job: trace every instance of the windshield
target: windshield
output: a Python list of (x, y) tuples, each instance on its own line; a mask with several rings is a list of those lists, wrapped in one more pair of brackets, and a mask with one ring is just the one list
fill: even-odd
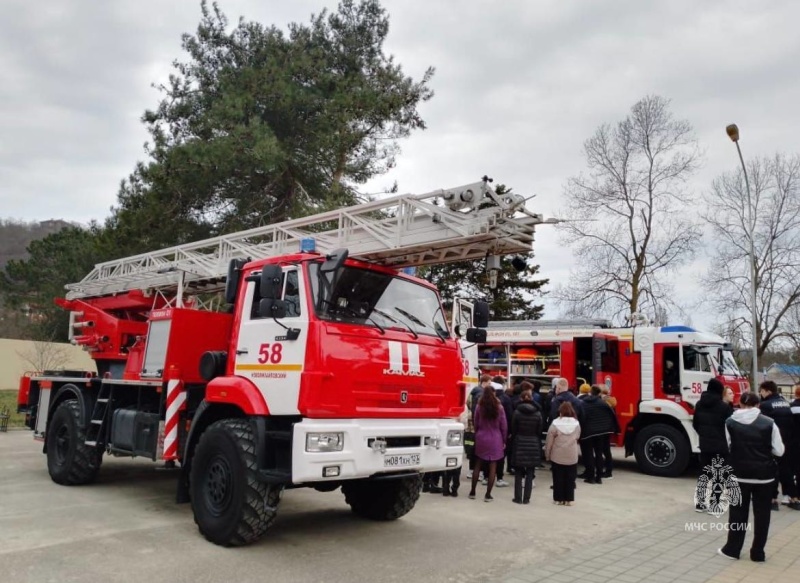
[(449, 338), (450, 334), (437, 295), (433, 290), (388, 274), (354, 267), (341, 267), (333, 282), (333, 273), (323, 274), (329, 284), (333, 283), (332, 290), (323, 289), (321, 298), (319, 275), (319, 263), (311, 263), (309, 267), (310, 280), (316, 313), (319, 318), (325, 320), (375, 326), (384, 329), (395, 329), (407, 331), (411, 333)]
[(722, 373), (726, 376), (736, 376), (738, 377), (743, 376), (739, 370), (735, 359), (731, 350), (720, 349), (718, 358), (721, 360), (720, 364), (722, 368)]

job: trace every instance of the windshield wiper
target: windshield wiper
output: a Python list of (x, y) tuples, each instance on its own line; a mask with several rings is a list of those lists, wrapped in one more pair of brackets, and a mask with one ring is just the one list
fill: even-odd
[[(409, 332), (413, 335), (416, 340), (419, 336), (415, 329), (409, 324), (405, 322), (397, 322), (402, 323), (408, 328)], [(415, 318), (400, 308), (394, 307), (394, 309), (408, 318), (413, 322), (415, 319), (418, 323), (419, 320)]]
[(449, 336), (446, 336), (439, 323), (435, 321), (436, 316), (442, 309), (441, 303), (437, 308), (433, 315), (431, 319), (432, 326), (437, 335), (443, 343), (446, 343), (446, 338)]
[(396, 323), (401, 323), (395, 318), (391, 316), (391, 315), (376, 308), (373, 308), (372, 311), (379, 314), (389, 320)]
[(417, 317), (401, 308), (395, 307), (394, 309), (403, 315), (413, 322), (424, 327), (427, 327), (427, 325)]
[(446, 343), (446, 337), (444, 333), (441, 329), (441, 325), (437, 322), (433, 322), (433, 326), (432, 326), (435, 332), (439, 338), (443, 343)]
[(382, 333), (380, 334), (385, 334), (385, 329), (381, 326), (370, 316), (365, 316), (366, 321), (370, 322)]

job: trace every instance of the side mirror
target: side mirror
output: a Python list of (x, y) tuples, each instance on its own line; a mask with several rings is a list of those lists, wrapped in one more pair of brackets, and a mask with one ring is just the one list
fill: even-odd
[(348, 249), (343, 248), (335, 250), (333, 253), (327, 255), (325, 260), (319, 268), (320, 273), (336, 272), (343, 265), (349, 254)]
[(479, 301), (474, 303), (473, 308), (473, 325), (478, 328), (484, 328), (488, 326), (489, 320), (489, 304), (486, 302)]
[(461, 338), (463, 335), (463, 331), (462, 327), (459, 323), (458, 325), (456, 325), (454, 329), (454, 333), (456, 337)]
[(225, 301), (229, 304), (234, 304), (236, 299), (242, 270), (247, 261), (242, 259), (232, 259), (229, 264), (225, 289)]
[(281, 290), (282, 270), (280, 266), (276, 265), (266, 265), (262, 267), (260, 285), (260, 294), (262, 298), (271, 299), (279, 298), (281, 294)]
[(261, 317), (278, 319), (286, 317), (287, 309), (287, 305), (286, 301), (266, 298), (260, 300), (259, 307), (259, 314)]
[(466, 334), (466, 338), (467, 342), (474, 343), (485, 343), (487, 338), (487, 330), (480, 328), (468, 328)]

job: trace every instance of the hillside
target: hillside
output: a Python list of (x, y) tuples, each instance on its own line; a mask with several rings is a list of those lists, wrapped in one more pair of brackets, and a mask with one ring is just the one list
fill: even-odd
[(0, 221), (0, 270), (4, 269), (9, 260), (25, 259), (27, 255), (26, 249), (31, 242), (43, 238), (64, 228), (72, 225), (72, 223), (57, 219), (39, 222), (25, 222), (6, 219)]

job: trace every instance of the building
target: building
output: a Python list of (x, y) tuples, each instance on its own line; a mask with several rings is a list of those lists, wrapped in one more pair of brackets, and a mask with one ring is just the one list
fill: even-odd
[(800, 365), (780, 364), (776, 363), (769, 366), (766, 370), (765, 374), (766, 380), (771, 380), (776, 383), (784, 396), (791, 396), (791, 390), (794, 385), (800, 381)]

